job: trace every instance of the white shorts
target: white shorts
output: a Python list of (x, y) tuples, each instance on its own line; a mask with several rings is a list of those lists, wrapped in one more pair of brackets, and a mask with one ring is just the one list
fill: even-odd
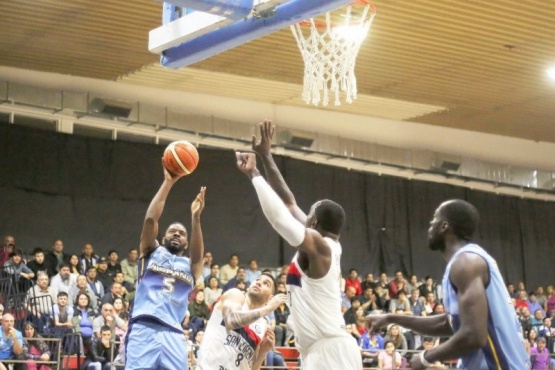
[(355, 339), (351, 337), (338, 337), (332, 338), (320, 339), (301, 354), (301, 370), (334, 370), (338, 369), (345, 370), (362, 370), (362, 359), (360, 349)]

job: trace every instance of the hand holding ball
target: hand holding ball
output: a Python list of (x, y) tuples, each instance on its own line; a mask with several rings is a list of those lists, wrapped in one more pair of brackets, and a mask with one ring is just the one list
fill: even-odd
[(199, 159), (198, 151), (194, 145), (187, 141), (182, 140), (170, 143), (164, 152), (163, 159), (163, 165), (172, 175), (180, 177), (188, 175), (194, 171), (198, 165)]

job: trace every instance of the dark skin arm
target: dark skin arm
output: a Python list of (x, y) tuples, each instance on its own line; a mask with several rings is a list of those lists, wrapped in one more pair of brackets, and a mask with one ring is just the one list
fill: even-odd
[[(326, 275), (329, 270), (331, 263), (331, 251), (327, 243), (319, 232), (314, 229), (305, 227), (305, 235), (301, 244), (295, 247), (300, 251), (299, 261), (304, 271), (312, 278), (320, 278)], [(240, 170), (248, 176), (251, 180), (256, 177), (261, 176), (256, 166), (256, 156), (252, 153), (236, 153), (237, 165)]]
[(206, 188), (202, 187), (199, 193), (193, 202), (191, 206), (192, 221), (190, 258), (192, 271), (195, 281), (202, 281), (204, 247), (202, 230), (201, 227), (200, 216), (204, 208), (205, 202), (205, 194)]
[(172, 187), (179, 178), (172, 175), (162, 165), (164, 173), (164, 180), (160, 188), (152, 200), (147, 210), (141, 235), (140, 250), (142, 255), (149, 255), (158, 245), (157, 239), (159, 225), (158, 223), (164, 208), (167, 197)]
[[(385, 315), (367, 316), (366, 321), (367, 326), (370, 330), (374, 331), (390, 323), (395, 323), (424, 335), (435, 336), (452, 336), (448, 341), (426, 352), (425, 358), (429, 362), (442, 361), (454, 358), (459, 358), (473, 351), (483, 347), (487, 342), (487, 301), (485, 293), (485, 287), (489, 281), (488, 268), (484, 260), (477, 255), (470, 253), (464, 253), (457, 257), (450, 271), (450, 279), (458, 292), (460, 329), (454, 334), (450, 325), (448, 315), (443, 315), (424, 317), (418, 317), (402, 315)], [(411, 361), (411, 369), (425, 369), (421, 363), (419, 355), (414, 355)]]

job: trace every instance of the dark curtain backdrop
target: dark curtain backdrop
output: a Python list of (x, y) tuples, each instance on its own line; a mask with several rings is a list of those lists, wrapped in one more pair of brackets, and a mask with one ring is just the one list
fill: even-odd
[[(407, 274), (430, 275), (440, 280), (445, 264), (440, 254), (427, 249), (427, 230), (435, 208), (444, 200), (455, 198), (466, 199), (475, 205), (481, 213), (481, 224), (477, 239), (496, 259), (502, 272), (509, 282), (525, 281), (529, 287), (553, 282), (555, 278), (553, 251), (555, 240), (555, 203), (501, 196), (453, 186), (367, 174), (277, 156), (277, 162), (302, 208), (307, 211), (312, 203), (323, 198), (333, 199), (344, 206), (347, 216), (347, 223), (342, 235), (344, 273), (353, 266), (362, 274), (402, 270)], [(145, 210), (163, 180), (160, 160), (164, 147), (126, 142), (115, 142), (33, 130), (11, 125), (0, 125), (0, 234), (15, 234), (17, 246), (27, 252), (36, 247), (49, 249), (55, 239), (62, 239), (68, 251), (80, 253), (83, 244), (90, 242), (101, 256), (114, 247), (124, 258), (128, 248), (137, 246)], [(233, 152), (213, 149), (200, 149), (200, 166), (193, 174), (179, 181), (170, 194), (161, 222), (162, 229), (174, 220), (190, 225), (190, 205), (201, 186), (207, 185), (207, 197), (203, 220), (206, 249), (212, 251), (217, 262), (225, 263), (231, 253), (238, 253), (245, 264), (251, 259), (257, 259), (262, 266), (274, 266), (289, 262), (294, 252), (271, 228), (263, 216), (254, 191), (247, 178), (235, 168)]]

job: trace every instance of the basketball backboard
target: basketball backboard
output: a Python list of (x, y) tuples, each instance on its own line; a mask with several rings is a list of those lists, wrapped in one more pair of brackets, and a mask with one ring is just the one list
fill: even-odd
[(172, 0), (163, 4), (163, 13), (162, 26), (151, 31), (149, 37), (149, 51), (161, 54), (161, 64), (166, 67), (176, 69), (190, 65), (273, 32), (308, 19), (349, 4), (353, 0)]

